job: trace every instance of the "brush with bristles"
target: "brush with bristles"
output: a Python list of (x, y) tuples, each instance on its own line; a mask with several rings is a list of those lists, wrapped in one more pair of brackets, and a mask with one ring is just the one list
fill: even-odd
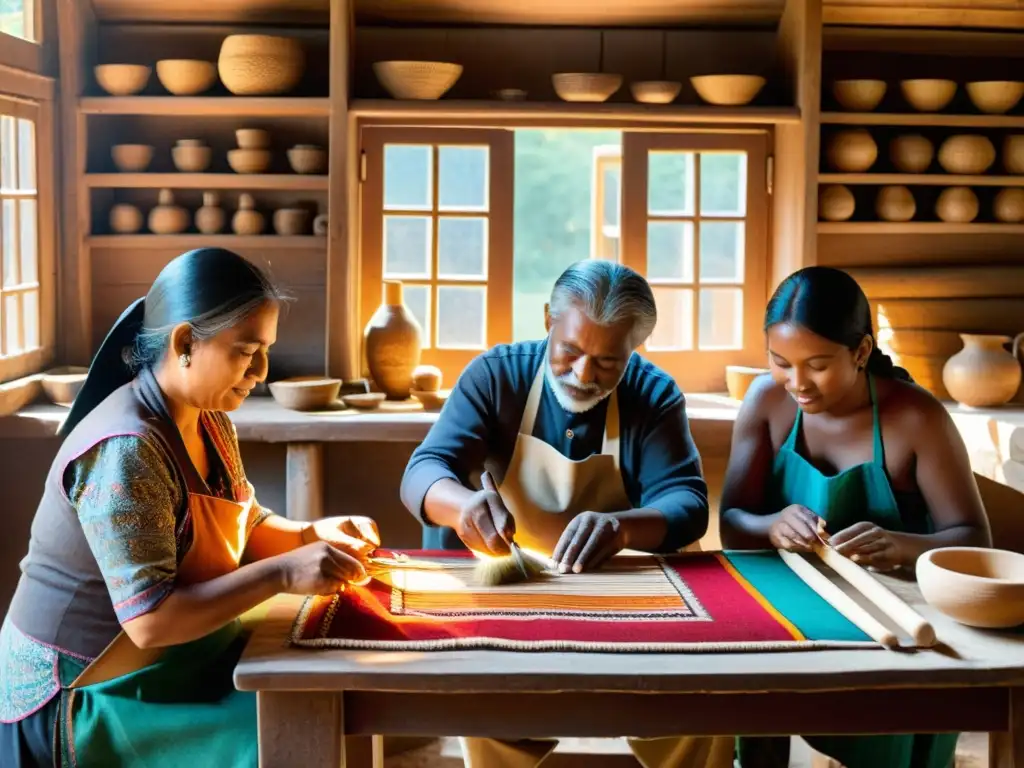
[[(533, 580), (541, 576), (544, 570), (544, 565), (523, 552), (516, 542), (509, 542), (510, 551), (508, 555), (480, 559), (475, 568), (474, 577), (477, 583), (483, 586), (497, 586)], [(497, 489), (489, 472), (483, 471), (481, 478), (483, 489), (498, 494)]]

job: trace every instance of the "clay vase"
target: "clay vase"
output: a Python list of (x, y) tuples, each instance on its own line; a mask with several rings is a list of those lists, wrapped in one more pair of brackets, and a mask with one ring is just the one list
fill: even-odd
[(161, 235), (182, 233), (187, 229), (189, 222), (189, 216), (185, 208), (175, 205), (173, 194), (170, 189), (161, 189), (158, 195), (158, 205), (149, 212), (148, 221), (149, 229), (155, 234)]
[(110, 226), (113, 232), (120, 234), (133, 234), (139, 232), (143, 225), (143, 217), (141, 212), (136, 206), (129, 204), (116, 204), (111, 209), (109, 219)]
[[(964, 344), (964, 348), (948, 359), (943, 368), (943, 383), (952, 398), (963, 405), (973, 407), (990, 407), (1003, 405), (1012, 399), (1020, 386), (1022, 375), (1021, 367), (1017, 356), (1024, 332), (1012, 339), (1004, 335), (959, 334)], [(1012, 341), (1012, 351), (1008, 351), (1004, 346)]]
[(413, 380), (413, 372), (419, 364), (421, 355), (421, 329), (418, 323), (403, 301), (403, 286), (401, 282), (384, 281), (385, 296), (383, 304), (378, 308), (365, 328), (364, 337), (367, 362), (370, 374), (377, 386), (389, 400), (405, 400), (409, 398)]
[(264, 218), (262, 214), (255, 210), (254, 200), (249, 193), (244, 193), (239, 196), (239, 208), (234, 215), (232, 221), (232, 229), (236, 235), (258, 235), (263, 232), (264, 224)]
[(203, 192), (203, 206), (196, 212), (195, 219), (196, 228), (203, 234), (216, 234), (221, 232), (225, 224), (225, 213), (219, 204), (219, 195), (214, 192)]

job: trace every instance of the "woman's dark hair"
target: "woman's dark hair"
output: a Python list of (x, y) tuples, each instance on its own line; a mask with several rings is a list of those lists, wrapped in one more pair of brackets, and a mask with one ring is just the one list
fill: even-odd
[(282, 303), (288, 299), (258, 267), (234, 252), (220, 248), (198, 248), (176, 257), (162, 269), (144, 298), (136, 300), (121, 316), (109, 332), (93, 359), (88, 376), (60, 430), (60, 435), (66, 435), (94, 408), (119, 387), (129, 382), (140, 370), (154, 368), (166, 355), (172, 330), (181, 323), (189, 323), (193, 340), (206, 340), (237, 324), (266, 302)]
[(814, 266), (799, 270), (786, 277), (776, 290), (767, 305), (764, 324), (765, 331), (780, 323), (792, 323), (851, 350), (856, 350), (866, 335), (872, 338), (872, 348), (866, 367), (871, 374), (882, 377), (913, 381), (907, 371), (895, 365), (890, 357), (879, 349), (873, 330), (872, 314), (868, 300), (857, 282), (846, 272), (828, 267)]

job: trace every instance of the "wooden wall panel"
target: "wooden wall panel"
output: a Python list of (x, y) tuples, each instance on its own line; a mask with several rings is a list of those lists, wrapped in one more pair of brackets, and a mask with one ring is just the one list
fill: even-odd
[(954, 235), (860, 234), (853, 236), (846, 234), (823, 234), (818, 237), (818, 263), (843, 269), (861, 267), (882, 267), (969, 266), (976, 269), (983, 269), (992, 264), (1020, 264), (1022, 235), (984, 234)]

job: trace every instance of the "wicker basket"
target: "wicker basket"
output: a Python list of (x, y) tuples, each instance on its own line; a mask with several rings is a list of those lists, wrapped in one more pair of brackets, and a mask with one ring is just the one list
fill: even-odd
[(282, 94), (291, 91), (300, 81), (305, 69), (305, 54), (301, 43), (293, 38), (267, 35), (230, 35), (223, 41), (218, 60), (219, 75), (226, 88), (233, 94), (249, 96)]
[(622, 86), (622, 76), (614, 74), (594, 73), (561, 73), (552, 75), (552, 84), (558, 96), (566, 102), (581, 102), (598, 103), (607, 101)]
[(392, 60), (375, 62), (372, 66), (377, 79), (393, 98), (415, 100), (438, 100), (457, 82), (463, 71), (462, 65), (450, 62), (428, 61), (404, 61)]

